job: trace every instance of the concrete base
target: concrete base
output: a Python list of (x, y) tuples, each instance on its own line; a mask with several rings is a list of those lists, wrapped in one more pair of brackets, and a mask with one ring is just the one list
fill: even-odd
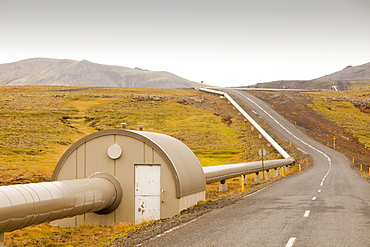
[(270, 179), (270, 172), (271, 171), (267, 170), (265, 172), (265, 179)]
[(259, 182), (261, 180), (260, 175), (261, 174), (255, 174), (254, 176), (254, 180), (255, 182)]
[(227, 185), (228, 184), (219, 184), (219, 190), (220, 192), (225, 191), (227, 191), (228, 190)]
[(275, 174), (272, 176), (277, 177), (278, 175), (278, 171), (275, 167), (274, 172), (273, 174)]

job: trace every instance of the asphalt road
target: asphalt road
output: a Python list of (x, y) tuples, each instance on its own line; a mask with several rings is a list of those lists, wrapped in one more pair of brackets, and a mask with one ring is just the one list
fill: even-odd
[(341, 154), (317, 142), (303, 134), (263, 102), (249, 94), (234, 92), (234, 97), (238, 97), (261, 117), (278, 134), (311, 156), (315, 165), (309, 170), (284, 179), (266, 188), (246, 196), (235, 204), (213, 211), (185, 224), (170, 230), (142, 244), (142, 246), (337, 246), (370, 246), (370, 184), (364, 180), (354, 171), (350, 168), (348, 159)]

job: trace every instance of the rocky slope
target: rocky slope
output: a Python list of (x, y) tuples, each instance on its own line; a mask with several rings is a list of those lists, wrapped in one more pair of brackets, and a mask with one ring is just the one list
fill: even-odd
[(331, 80), (340, 81), (349, 81), (347, 80), (354, 81), (359, 81), (370, 80), (370, 63), (367, 63), (362, 65), (356, 66), (352, 66), (350, 65), (343, 69), (334, 73), (315, 79), (313, 80), (316, 81), (327, 81)]

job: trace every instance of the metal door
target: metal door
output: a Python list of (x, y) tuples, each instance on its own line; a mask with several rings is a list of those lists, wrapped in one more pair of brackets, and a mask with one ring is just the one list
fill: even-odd
[(160, 165), (135, 165), (135, 223), (137, 224), (146, 221), (156, 220), (160, 219), (160, 195), (161, 197), (160, 188)]

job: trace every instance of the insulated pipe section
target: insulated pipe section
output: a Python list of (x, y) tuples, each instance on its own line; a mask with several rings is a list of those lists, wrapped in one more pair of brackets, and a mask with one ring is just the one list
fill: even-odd
[(204, 172), (207, 184), (236, 177), (242, 175), (244, 175), (262, 171), (264, 169), (265, 170), (271, 169), (282, 166), (292, 164), (295, 160), (291, 157), (286, 159), (272, 160), (267, 160), (263, 162), (263, 168), (262, 167), (262, 162), (260, 161), (244, 163), (232, 164), (214, 166), (202, 167)]
[(234, 101), (227, 93), (210, 89), (200, 88), (201, 91), (222, 95), (244, 116), (259, 132), (275, 149), (275, 150), (281, 154), (284, 159), (290, 158), (291, 157), (274, 139), (270, 137), (266, 131), (255, 122), (253, 118), (252, 118)]
[(106, 214), (113, 211), (119, 206), (122, 195), (122, 190), (118, 180), (109, 174), (101, 173), (96, 173), (89, 178), (81, 179), (60, 181), (4, 186), (0, 186), (0, 234), (32, 225), (87, 213), (92, 212), (100, 214)]

